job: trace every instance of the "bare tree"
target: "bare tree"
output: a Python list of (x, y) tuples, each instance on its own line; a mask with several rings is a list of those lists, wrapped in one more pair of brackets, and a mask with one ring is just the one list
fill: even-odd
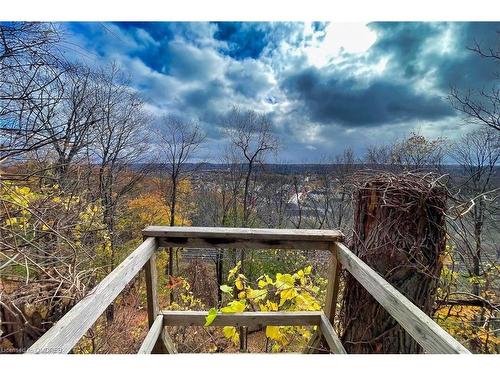
[(272, 123), (268, 116), (256, 112), (252, 110), (242, 111), (238, 108), (234, 107), (226, 118), (225, 123), (226, 131), (234, 148), (239, 152), (242, 162), (246, 164), (246, 169), (244, 179), (243, 202), (243, 216), (242, 223), (243, 227), (248, 226), (250, 211), (250, 197), (251, 193), (250, 188), (251, 179), (255, 170), (256, 165), (263, 163), (267, 154), (271, 151), (276, 151), (278, 146), (277, 140), (272, 133)]
[[(452, 226), (460, 237), (455, 239), (459, 247), (459, 251), (466, 263), (470, 276), (480, 276), (484, 271), (482, 261), (484, 255), (484, 230), (492, 225), (495, 225), (495, 220), (498, 193), (496, 188), (497, 166), (500, 156), (500, 138), (496, 131), (486, 128), (481, 128), (465, 134), (459, 141), (454, 143), (451, 155), (461, 168), (464, 181), (458, 181), (457, 186), (459, 190), (457, 196), (462, 203), (456, 206), (457, 211), (456, 220), (452, 222)], [(472, 293), (479, 295), (479, 284), (474, 284)]]
[(289, 217), (287, 207), (292, 181), (287, 174), (277, 173), (269, 173), (262, 177), (262, 188), (260, 192), (261, 199), (257, 213), (260, 222), (264, 223), (269, 228), (285, 228)]
[[(170, 226), (175, 226), (176, 208), (178, 200), (178, 190), (180, 181), (187, 176), (191, 172), (188, 167), (188, 163), (192, 160), (198, 150), (205, 139), (205, 137), (197, 123), (189, 121), (170, 115), (160, 119), (157, 129), (157, 145), (160, 151), (160, 158), (164, 162), (170, 182), (169, 191), (166, 193), (170, 208)], [(169, 263), (167, 273), (173, 276), (173, 249), (169, 248)]]
[(364, 158), (364, 163), (369, 165), (370, 167), (375, 168), (381, 167), (385, 168), (393, 163), (392, 156), (392, 147), (389, 145), (377, 145), (369, 145), (367, 146)]
[(94, 140), (95, 130), (99, 122), (103, 119), (102, 115), (98, 110), (98, 79), (92, 70), (83, 66), (75, 66), (63, 76), (63, 98), (53, 111), (48, 113), (43, 131), (45, 137), (52, 140), (51, 145), (56, 154), (55, 172), (58, 177), (63, 178), (71, 164)]
[[(500, 77), (500, 69), (492, 77), (492, 86), (488, 88), (461, 90), (455, 87), (451, 89), (448, 97), (453, 107), (458, 111), (463, 114), (468, 123), (490, 127), (500, 132), (500, 90), (498, 84)], [(496, 45), (489, 47), (483, 47), (479, 42), (475, 40), (473, 45), (467, 49), (477, 54), (481, 58), (491, 61), (499, 67), (500, 65), (500, 30), (497, 32)]]
[[(224, 120), (224, 125), (228, 136), (231, 142), (231, 154), (236, 165), (238, 160), (244, 167), (244, 175), (243, 194), (242, 198), (243, 204), (243, 212), (241, 225), (246, 228), (249, 224), (249, 221), (252, 203), (251, 200), (252, 193), (251, 188), (251, 180), (256, 170), (256, 166), (263, 163), (268, 153), (272, 151), (276, 151), (278, 146), (277, 141), (272, 132), (272, 124), (269, 118), (264, 114), (259, 114), (252, 110), (242, 111), (235, 106), (229, 113)], [(242, 270), (244, 267), (244, 252), (241, 252), (240, 257)]]
[(334, 226), (340, 229), (347, 229), (351, 226), (348, 219), (352, 217), (352, 207), (351, 203), (352, 187), (352, 182), (353, 176), (356, 170), (356, 159), (354, 155), (354, 151), (350, 148), (346, 148), (342, 154), (336, 156), (332, 176), (334, 180), (334, 196), (332, 204), (333, 210)]
[[(146, 170), (144, 153), (146, 149), (145, 128), (149, 119), (143, 110), (144, 102), (129, 88), (127, 80), (116, 65), (112, 64), (108, 69), (102, 70), (98, 76), (97, 101), (98, 121), (95, 127), (94, 142), (89, 145), (89, 151), (94, 157), (98, 172), (98, 197), (103, 209), (103, 222), (108, 233), (110, 252), (108, 268), (110, 273), (114, 268), (116, 260), (116, 242), (115, 223), (119, 216), (116, 210), (124, 197), (142, 178)], [(108, 321), (113, 319), (114, 311), (113, 304), (107, 309)]]
[[(267, 154), (271, 151), (277, 150), (277, 141), (272, 132), (272, 123), (268, 116), (264, 114), (259, 114), (253, 110), (243, 111), (234, 106), (224, 120), (225, 129), (233, 147), (232, 154), (235, 156), (239, 155), (239, 160), (244, 164), (246, 168), (244, 176), (242, 227), (248, 227), (252, 203), (251, 200), (251, 180), (255, 172), (256, 165), (262, 164)], [(243, 328), (240, 331), (240, 350), (246, 350), (247, 334), (247, 330)], [(244, 272), (245, 256), (242, 250), (240, 256), (242, 273)]]
[(46, 113), (58, 103), (61, 98), (62, 88), (61, 75), (65, 72), (66, 67), (57, 49), (60, 39), (60, 35), (56, 27), (47, 23), (19, 22), (12, 22), (0, 24), (0, 162), (5, 161), (9, 158), (18, 157), (29, 151), (36, 150), (52, 142), (54, 138), (41, 137), (41, 131), (45, 125)]
[(392, 146), (391, 155), (393, 163), (405, 170), (410, 170), (410, 171), (431, 169), (438, 170), (441, 168), (445, 153), (445, 140), (442, 138), (430, 139), (416, 132), (412, 132), (408, 137), (399, 142), (397, 142)]
[[(472, 283), (471, 290), (464, 289), (460, 284), (457, 290), (450, 291), (439, 305), (481, 306), (481, 311), (476, 315), (473, 327), (478, 330), (482, 327), (488, 331), (492, 330), (490, 320), (485, 318), (486, 309), (494, 308), (492, 303), (484, 299), (498, 281), (498, 273), (496, 269), (498, 250), (495, 239), (499, 229), (498, 224), (499, 209), (498, 168), (497, 164), (500, 159), (500, 134), (494, 129), (486, 127), (480, 127), (466, 134), (458, 141), (454, 143), (451, 155), (461, 168), (461, 173), (455, 186), (458, 191), (453, 197), (459, 201), (453, 208), (451, 217), (448, 221), (450, 229), (450, 236), (454, 245), (458, 271), (466, 276)], [(480, 342), (472, 339), (471, 348), (475, 351), (481, 351)], [(485, 350), (489, 351), (486, 344)]]

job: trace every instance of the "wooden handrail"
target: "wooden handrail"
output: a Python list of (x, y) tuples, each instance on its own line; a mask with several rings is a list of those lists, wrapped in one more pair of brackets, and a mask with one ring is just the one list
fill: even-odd
[(153, 350), (159, 339), (163, 329), (164, 329), (163, 320), (163, 315), (158, 315), (154, 321), (147, 334), (137, 354), (150, 354)]
[[(325, 338), (330, 348), (331, 353), (340, 354), (346, 354), (346, 351), (328, 319), (324, 313), (320, 311), (277, 311), (273, 312), (261, 311), (255, 312), (227, 313), (218, 313), (216, 318), (212, 321), (212, 326), (256, 327), (271, 326), (317, 326)], [(208, 311), (162, 311), (160, 316), (164, 317), (162, 321), (164, 326), (201, 326), (205, 324), (206, 318), (209, 313)], [(152, 337), (157, 337), (157, 330), (152, 327), (147, 337), (148, 344), (142, 344), (147, 348), (151, 347)]]
[(470, 354), (470, 352), (402, 294), (398, 291), (383, 278), (349, 250), (346, 246), (341, 243), (337, 243), (336, 246), (337, 257), (341, 263), (356, 279), (387, 311), (423, 348), (427, 353), (450, 354), (457, 353), (466, 354)]
[[(241, 248), (308, 249), (329, 250), (332, 254), (329, 275), (334, 280), (329, 280), (328, 298), (325, 309), (326, 315), (321, 312), (250, 312), (239, 314), (220, 314), (214, 321), (214, 325), (320, 325), (328, 336), (329, 343), (340, 352), (339, 341), (332, 335), (336, 333), (325, 323), (333, 321), (338, 288), (338, 277), (340, 270), (340, 265), (347, 269), (410, 335), (429, 353), (471, 353), (429, 317), (341, 243), (343, 236), (340, 231), (330, 230), (310, 230), (222, 228), (176, 227), (148, 227), (142, 232), (145, 238), (144, 242), (36, 342), (28, 349), (28, 353), (68, 353), (116, 297), (140, 270), (145, 266), (147, 287), (149, 327), (152, 327), (159, 313), (163, 316), (161, 325), (203, 325), (207, 312), (185, 311), (158, 311), (156, 288), (156, 268), (154, 252), (160, 246)], [(165, 351), (165, 347), (173, 347), (162, 330), (153, 334), (156, 344), (148, 343), (147, 350)]]
[(124, 288), (141, 269), (150, 258), (157, 248), (156, 238), (148, 238), (105, 278), (89, 293), (28, 349), (27, 353), (68, 353)]
[[(285, 326), (312, 325), (320, 325), (321, 311), (258, 311), (254, 312), (230, 313), (218, 313), (211, 326), (242, 326), (253, 327), (270, 325)], [(160, 313), (164, 316), (163, 323), (166, 326), (203, 326), (209, 311), (167, 311), (165, 310)]]
[(347, 354), (345, 349), (335, 331), (330, 321), (326, 315), (322, 312), (320, 320), (320, 332), (325, 338), (332, 352), (336, 354)]
[(166, 247), (209, 248), (235, 248), (248, 249), (261, 248), (265, 249), (269, 248), (276, 249), (305, 249), (328, 250), (332, 242), (343, 241), (343, 233), (337, 230), (282, 229), (248, 228), (208, 227), (150, 226), (142, 231), (143, 236), (150, 237), (157, 237), (159, 246)]

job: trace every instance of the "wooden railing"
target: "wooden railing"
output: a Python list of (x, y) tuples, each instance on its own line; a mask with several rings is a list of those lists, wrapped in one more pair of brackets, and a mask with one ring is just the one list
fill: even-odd
[(343, 234), (335, 230), (303, 230), (191, 227), (152, 227), (143, 230), (144, 242), (84, 298), (28, 349), (28, 353), (68, 353), (124, 288), (141, 269), (145, 269), (149, 331), (138, 353), (176, 353), (175, 346), (163, 327), (174, 325), (204, 325), (207, 311), (160, 311), (158, 305), (155, 251), (160, 247), (171, 247), (241, 249), (283, 249), (326, 250), (332, 253), (329, 269), (326, 305), (323, 312), (247, 312), (235, 314), (219, 314), (213, 324), (252, 327), (270, 325), (316, 325), (333, 353), (346, 353), (332, 325), (334, 317), (338, 291), (340, 270), (345, 267), (366, 289), (423, 348), (426, 353), (471, 353), (373, 270), (352, 253), (343, 243)]

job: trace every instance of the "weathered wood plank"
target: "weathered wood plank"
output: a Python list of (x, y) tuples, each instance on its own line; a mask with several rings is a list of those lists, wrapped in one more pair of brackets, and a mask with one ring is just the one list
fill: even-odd
[(159, 247), (169, 248), (170, 247), (180, 247), (196, 249), (197, 248), (211, 248), (232, 249), (236, 248), (241, 249), (278, 249), (287, 250), (291, 249), (310, 250), (328, 250), (330, 243), (325, 241), (293, 241), (271, 240), (248, 240), (228, 239), (223, 237), (219, 238), (208, 238), (204, 239), (200, 238), (167, 238), (158, 238)]
[(118, 266), (89, 293), (28, 349), (27, 353), (68, 353), (110, 304), (139, 271), (150, 258), (155, 251), (157, 246), (155, 238), (148, 238)]
[(159, 246), (166, 247), (172, 246), (202, 248), (212, 247), (227, 248), (265, 248), (302, 249), (310, 249), (327, 250), (331, 242), (336, 241), (342, 241), (343, 235), (340, 231), (334, 230), (283, 229), (245, 228), (203, 227), (182, 227), (150, 226), (143, 230), (142, 235), (156, 237), (159, 239)]
[(332, 353), (339, 354), (347, 354), (345, 349), (342, 344), (333, 327), (328, 318), (325, 314), (321, 314), (320, 329), (322, 334), (329, 346)]
[(165, 333), (166, 328), (164, 326), (162, 331), (163, 335), (163, 343), (165, 347), (168, 354), (177, 354), (178, 352), (170, 336), (166, 331)]
[(210, 227), (169, 226), (150, 226), (143, 230), (143, 236), (168, 237), (212, 238), (224, 236), (228, 238), (234, 238), (251, 240), (254, 239), (263, 239), (270, 240), (274, 239), (287, 240), (308, 240), (337, 241), (344, 236), (337, 230), (296, 229), (279, 229), (257, 228)]
[[(144, 267), (145, 271), (146, 291), (147, 295), (147, 301), (148, 323), (150, 329), (159, 313), (158, 299), (157, 292), (157, 278), (156, 255), (154, 252), (146, 263)], [(162, 329), (160, 336), (155, 345), (152, 352), (155, 354), (162, 353), (166, 353), (167, 349), (165, 345), (165, 339), (163, 330)]]
[(367, 265), (356, 256), (343, 244), (337, 242), (337, 256), (341, 263), (394, 318), (424, 349), (428, 353), (439, 353), (443, 354), (452, 353), (471, 353), (409, 300)]
[[(254, 327), (270, 325), (287, 326), (293, 326), (302, 325), (306, 326), (319, 325), (322, 313), (318, 311), (311, 312), (309, 311), (302, 311), (298, 312), (248, 312), (229, 314), (219, 313), (213, 322), (211, 326), (241, 326)], [(205, 319), (209, 311), (162, 311), (164, 318), (163, 322), (165, 326), (203, 326), (205, 323)]]
[(147, 301), (148, 323), (150, 328), (156, 320), (159, 310), (158, 304), (157, 289), (157, 278), (156, 259), (156, 255), (153, 253), (150, 258), (146, 263), (144, 267), (145, 271), (146, 291), (147, 297)]
[(325, 314), (333, 326), (334, 320), (336, 312), (337, 302), (339, 287), (341, 268), (341, 264), (338, 260), (337, 255), (337, 247), (333, 242), (330, 248), (331, 252), (330, 263), (329, 261), (328, 279), (326, 301), (324, 310)]
[[(327, 291), (325, 301), (325, 306), (323, 310), (333, 326), (336, 312), (341, 269), (341, 265), (337, 258), (335, 243), (331, 243), (329, 249), (331, 252), (331, 257), (329, 261), (328, 278)], [(324, 340), (320, 334), (316, 331), (313, 335), (306, 346), (303, 351), (304, 354), (308, 354), (319, 353), (318, 348)]]
[(163, 315), (158, 315), (154, 321), (141, 345), (140, 350), (139, 348), (138, 354), (151, 354), (155, 346), (158, 341), (162, 331), (164, 329), (163, 322)]
[(321, 352), (318, 349), (321, 344), (322, 338), (322, 336), (320, 332), (316, 331), (311, 337), (302, 352), (304, 354), (317, 354)]

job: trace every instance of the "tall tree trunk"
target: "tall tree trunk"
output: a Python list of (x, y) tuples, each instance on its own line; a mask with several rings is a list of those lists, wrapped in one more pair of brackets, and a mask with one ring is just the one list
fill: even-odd
[[(436, 186), (431, 179), (408, 174), (394, 175), (388, 173), (367, 178), (363, 186), (359, 187), (355, 193), (354, 233), (351, 248), (355, 254), (377, 272), (428, 315), (432, 312), (432, 307), (442, 266), (441, 257), (445, 250), (445, 218), (446, 192), (443, 188)], [(343, 331), (342, 340), (348, 353), (418, 353), (423, 350), (417, 343), (352, 276), (347, 275), (343, 307)]]

